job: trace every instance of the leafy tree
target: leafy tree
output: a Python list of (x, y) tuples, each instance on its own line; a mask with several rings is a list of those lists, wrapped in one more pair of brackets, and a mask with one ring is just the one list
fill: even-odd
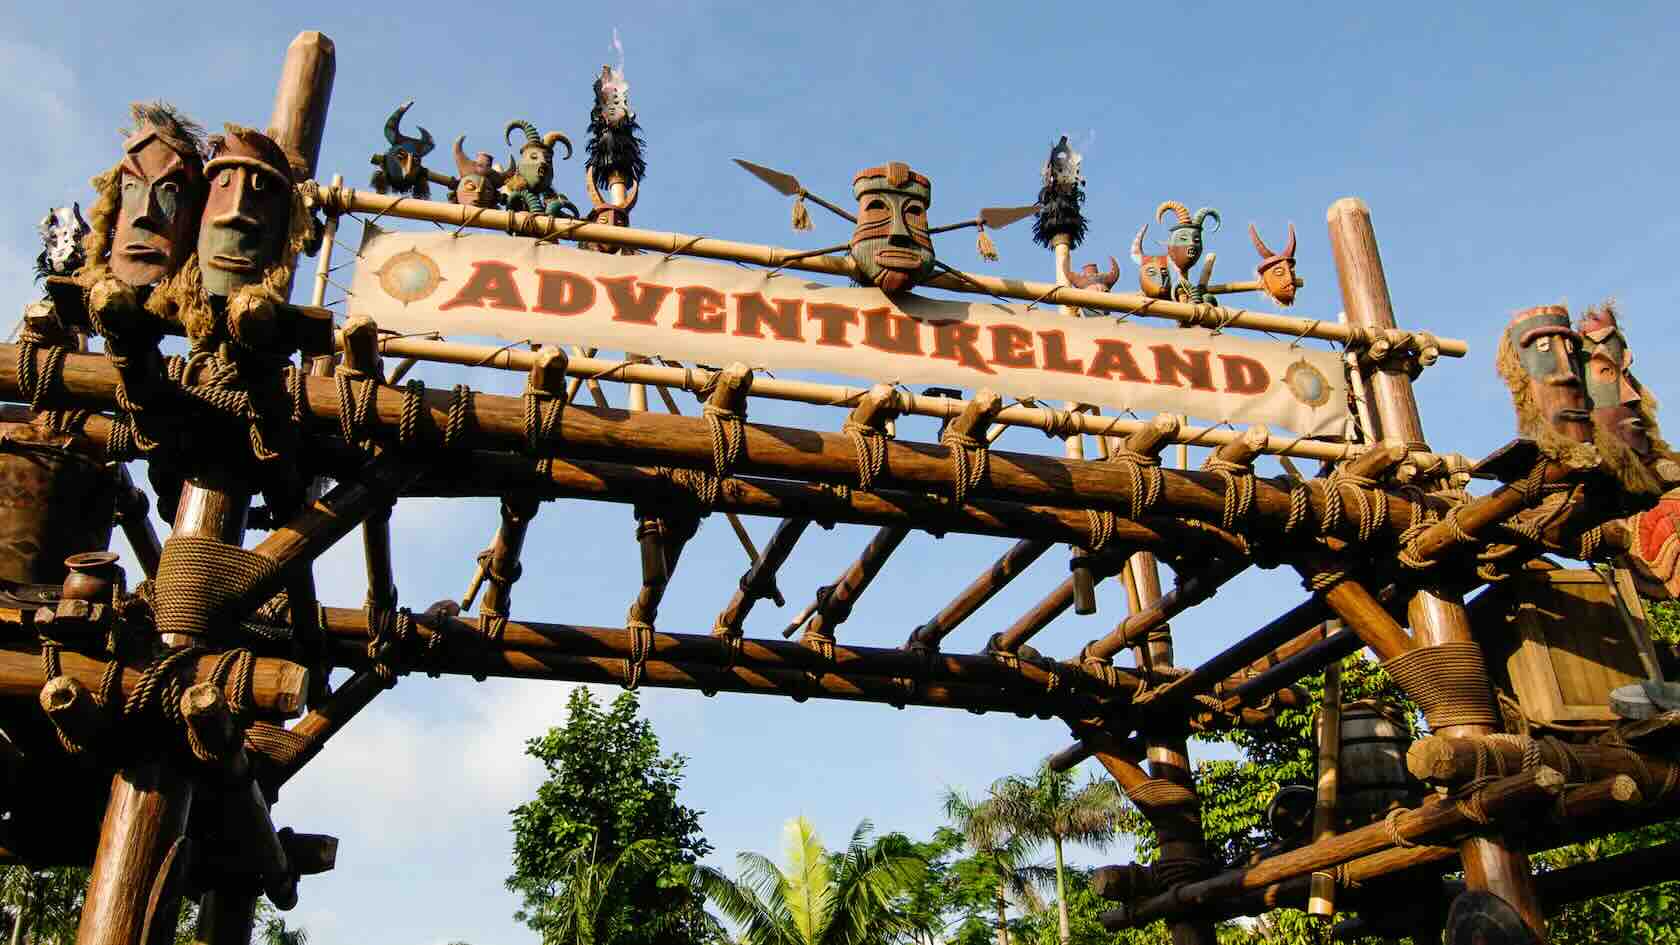
[(1081, 843), (1100, 849), (1106, 848), (1116, 832), (1116, 817), (1121, 808), (1120, 794), (1112, 781), (1093, 779), (1076, 789), (1072, 771), (1057, 772), (1044, 763), (1030, 778), (1014, 776), (1002, 780), (993, 786), (991, 803), (996, 806), (999, 816), (1014, 834), (1029, 842), (1048, 842), (1053, 847), (1057, 896), (1057, 909), (1061, 945), (1069, 945), (1071, 935), (1064, 848), (1067, 842)]
[[(604, 709), (583, 686), (570, 695), (567, 722), (528, 742), (525, 752), (543, 763), (548, 775), (534, 799), (513, 810), (513, 872), (505, 884), (524, 898), (516, 917), (552, 942), (577, 875), (576, 851), (586, 847), (595, 863), (614, 864), (618, 873), (600, 905), (605, 940), (626, 945), (704, 941), (710, 927), (701, 902), (687, 891), (692, 866), (712, 849), (700, 832), (699, 813), (677, 801), (686, 759), (679, 755), (663, 755), (651, 724), (639, 716), (639, 702), (634, 692), (624, 692)], [(639, 843), (639, 853), (623, 860), (626, 850)]]
[(1041, 865), (1028, 863), (1028, 859), (1038, 842), (1015, 830), (995, 795), (977, 803), (954, 789), (947, 789), (944, 799), (946, 815), (974, 853), (973, 859), (958, 863), (958, 882), (983, 883), (990, 894), (995, 912), (995, 932), (999, 945), (1009, 945), (1011, 928), (1007, 913), (1011, 903), (1020, 903), (1030, 911), (1044, 908), (1036, 888), (1053, 880), (1055, 871)]
[(739, 879), (731, 880), (718, 870), (702, 865), (693, 870), (694, 884), (726, 917), (742, 926), (742, 940), (749, 945), (876, 945), (914, 934), (912, 919), (896, 906), (924, 879), (926, 863), (908, 852), (903, 838), (889, 836), (869, 843), (872, 826), (866, 819), (857, 826), (845, 851), (831, 855), (805, 817), (795, 817), (784, 826), (785, 869), (761, 854), (746, 851), (738, 855)]
[(8, 909), (8, 934), (11, 945), (21, 945), (25, 938), (37, 942), (56, 941), (69, 942), (75, 939), (89, 874), (87, 868), (73, 867), (34, 869), (22, 865), (0, 868), (0, 900)]
[[(597, 854), (597, 844), (593, 839), (566, 853), (562, 864), (568, 895), (543, 902), (544, 941), (558, 945), (592, 945), (610, 941), (611, 905), (620, 894), (626, 878), (655, 864), (659, 852), (655, 841), (638, 840), (629, 844), (613, 862), (601, 862)], [(658, 918), (668, 922), (676, 916), (672, 913)]]

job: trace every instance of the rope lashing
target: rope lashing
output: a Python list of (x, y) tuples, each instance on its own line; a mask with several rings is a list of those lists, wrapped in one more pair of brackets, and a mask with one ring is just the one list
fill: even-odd
[(404, 387), (402, 407), (398, 430), (399, 444), (405, 447), (415, 447), (418, 443), (419, 420), (424, 411), (424, 402), (425, 384), (416, 378), (407, 382)]
[(961, 505), (965, 503), (970, 493), (986, 481), (989, 471), (989, 454), (986, 441), (982, 438), (960, 432), (948, 426), (940, 437), (940, 442), (950, 451), (952, 467), (952, 498), (956, 504)]
[(378, 384), (374, 378), (354, 376), (350, 371), (341, 371), (334, 376), (338, 397), (338, 411), (341, 434), (347, 443), (367, 449), (372, 443), (370, 426), (374, 417), (374, 407)]
[[(1128, 516), (1133, 521), (1138, 521), (1154, 507), (1164, 492), (1165, 477), (1158, 456), (1134, 451), (1122, 446), (1109, 454), (1107, 461), (1118, 466), (1127, 482)], [(1111, 540), (1118, 520), (1110, 509), (1088, 509), (1086, 513), (1091, 535), (1087, 550), (1094, 552), (1101, 551)]]
[(63, 391), (63, 366), (69, 349), (59, 346), (47, 346), (45, 363), (38, 372), (36, 362), (36, 354), (40, 347), (39, 341), (28, 332), (18, 340), (17, 348), (16, 371), (19, 392), (29, 403), (33, 410), (40, 412), (44, 410), (43, 402), (49, 391)]
[(154, 583), (153, 605), (158, 633), (206, 636), (233, 623), (238, 614), (232, 613), (232, 604), (250, 590), (273, 579), (277, 568), (271, 559), (236, 546), (225, 544), (210, 537), (175, 534), (164, 543)]
[[(406, 608), (382, 608), (368, 604), (364, 609), (369, 637), (365, 652), (373, 671), (386, 688), (393, 688), (404, 671), (397, 669), (398, 648), (415, 635), (415, 622), (411, 611)], [(439, 635), (433, 630), (434, 640)]]
[(474, 391), (466, 385), (454, 385), (448, 413), (448, 418), (443, 437), (443, 445), (447, 450), (460, 447), (470, 425)]
[(1398, 848), (1410, 848), (1418, 846), (1417, 843), (1405, 837), (1401, 832), (1398, 825), (1398, 817), (1405, 812), (1405, 808), (1393, 808), (1385, 817), (1383, 821), (1386, 835), (1392, 845)]
[(1327, 508), (1330, 495), (1334, 494), (1339, 511), (1342, 506), (1341, 485), (1351, 486), (1358, 510), (1357, 530), (1358, 540), (1361, 544), (1369, 543), (1388, 521), (1388, 508), (1386, 495), (1379, 490), (1377, 480), (1371, 477), (1357, 475), (1338, 468), (1327, 477), (1326, 488)]
[(1213, 455), (1203, 466), (1204, 470), (1216, 473), (1224, 484), (1221, 518), (1221, 527), (1227, 531), (1234, 531), (1239, 522), (1246, 520), (1254, 506), (1256, 481), (1251, 465), (1221, 459)]
[(634, 617), (627, 621), (627, 628), (630, 634), (630, 655), (625, 660), (625, 677), (622, 688), (632, 691), (639, 687), (648, 657), (652, 654), (654, 643), (654, 628), (650, 623)]
[(1501, 718), (1488, 685), (1481, 647), (1473, 641), (1456, 641), (1415, 649), (1386, 660), (1381, 665), (1412, 699), (1420, 705), (1432, 730), (1459, 725), (1501, 726)]
[(524, 407), (524, 428), (527, 454), (538, 455), (544, 442), (558, 437), (565, 400), (563, 395), (551, 394), (527, 388), (523, 395)]
[(858, 491), (868, 492), (873, 489), (874, 480), (884, 470), (887, 451), (887, 437), (884, 431), (878, 427), (848, 419), (842, 426), (842, 432), (852, 443), (856, 457), (858, 473)]
[(720, 479), (726, 478), (742, 454), (745, 442), (744, 415), (741, 411), (733, 409), (708, 401), (702, 407), (703, 416), (708, 426), (711, 438), (713, 475)]

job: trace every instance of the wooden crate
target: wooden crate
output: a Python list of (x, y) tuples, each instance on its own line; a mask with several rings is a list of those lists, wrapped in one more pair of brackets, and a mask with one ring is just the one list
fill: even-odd
[(1498, 683), (1513, 694), (1529, 717), (1543, 722), (1608, 723), (1616, 720), (1607, 703), (1612, 689), (1647, 677), (1646, 660), (1641, 651), (1650, 644), (1645, 634), (1643, 606), (1624, 572), (1618, 574), (1622, 597), (1631, 612), (1624, 615), (1616, 595), (1597, 571), (1561, 569), (1526, 572), (1479, 600), (1474, 610), (1477, 634)]

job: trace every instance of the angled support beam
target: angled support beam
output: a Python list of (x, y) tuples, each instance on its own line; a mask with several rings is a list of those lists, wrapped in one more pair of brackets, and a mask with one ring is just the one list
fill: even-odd
[(786, 603), (776, 585), (776, 574), (785, 563), (802, 535), (812, 523), (810, 518), (791, 517), (781, 521), (758, 560), (743, 574), (735, 593), (715, 622), (713, 633), (720, 636), (737, 636), (741, 634), (744, 621), (758, 600), (770, 597), (781, 607)]
[(1035, 539), (1022, 539), (1014, 545), (989, 568), (928, 621), (915, 629), (906, 642), (905, 647), (922, 647), (937, 650), (947, 635), (1000, 591), (1051, 547), (1051, 542)]
[(849, 618), (852, 608), (884, 566), (891, 555), (909, 534), (910, 527), (894, 525), (884, 527), (875, 534), (862, 552), (834, 584), (824, 586), (817, 591), (811, 616), (804, 626), (800, 643), (814, 647), (833, 645), (835, 629)]
[[(1070, 576), (1008, 627), (988, 640), (987, 650), (992, 652), (1019, 653), (1030, 639), (1069, 608), (1074, 602), (1076, 578)], [(1087, 562), (1093, 576), (1108, 577), (1116, 573), (1124, 566), (1125, 556), (1123, 552), (1094, 555)]]

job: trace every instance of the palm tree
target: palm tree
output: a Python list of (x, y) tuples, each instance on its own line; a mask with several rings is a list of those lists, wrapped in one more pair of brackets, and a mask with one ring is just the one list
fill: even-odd
[(1049, 842), (1054, 849), (1060, 942), (1068, 945), (1071, 936), (1065, 876), (1064, 844), (1075, 841), (1104, 850), (1116, 832), (1116, 818), (1121, 809), (1120, 795), (1112, 783), (1094, 778), (1076, 790), (1072, 772), (1057, 772), (1045, 764), (1031, 777), (1011, 776), (993, 784), (991, 804), (996, 806), (996, 817), (1016, 836), (1030, 842)]
[(994, 901), (999, 945), (1009, 945), (1007, 910), (1012, 901), (1021, 903), (1034, 911), (1043, 907), (1035, 888), (1048, 879), (1050, 871), (1042, 866), (1025, 862), (1039, 842), (1018, 832), (1004, 816), (995, 796), (980, 802), (973, 801), (955, 789), (947, 789), (944, 798), (945, 813), (962, 834), (978, 860), (989, 870), (996, 885)]
[(866, 818), (858, 824), (844, 853), (830, 854), (809, 822), (803, 816), (790, 819), (784, 827), (786, 870), (763, 855), (747, 851), (738, 854), (739, 878), (732, 880), (712, 867), (698, 866), (694, 873), (694, 886), (728, 918), (741, 925), (745, 945), (867, 945), (887, 942), (907, 930), (907, 922), (895, 907), (895, 899), (915, 887), (926, 870), (925, 862), (904, 852), (905, 845), (892, 836), (869, 842), (872, 825)]

